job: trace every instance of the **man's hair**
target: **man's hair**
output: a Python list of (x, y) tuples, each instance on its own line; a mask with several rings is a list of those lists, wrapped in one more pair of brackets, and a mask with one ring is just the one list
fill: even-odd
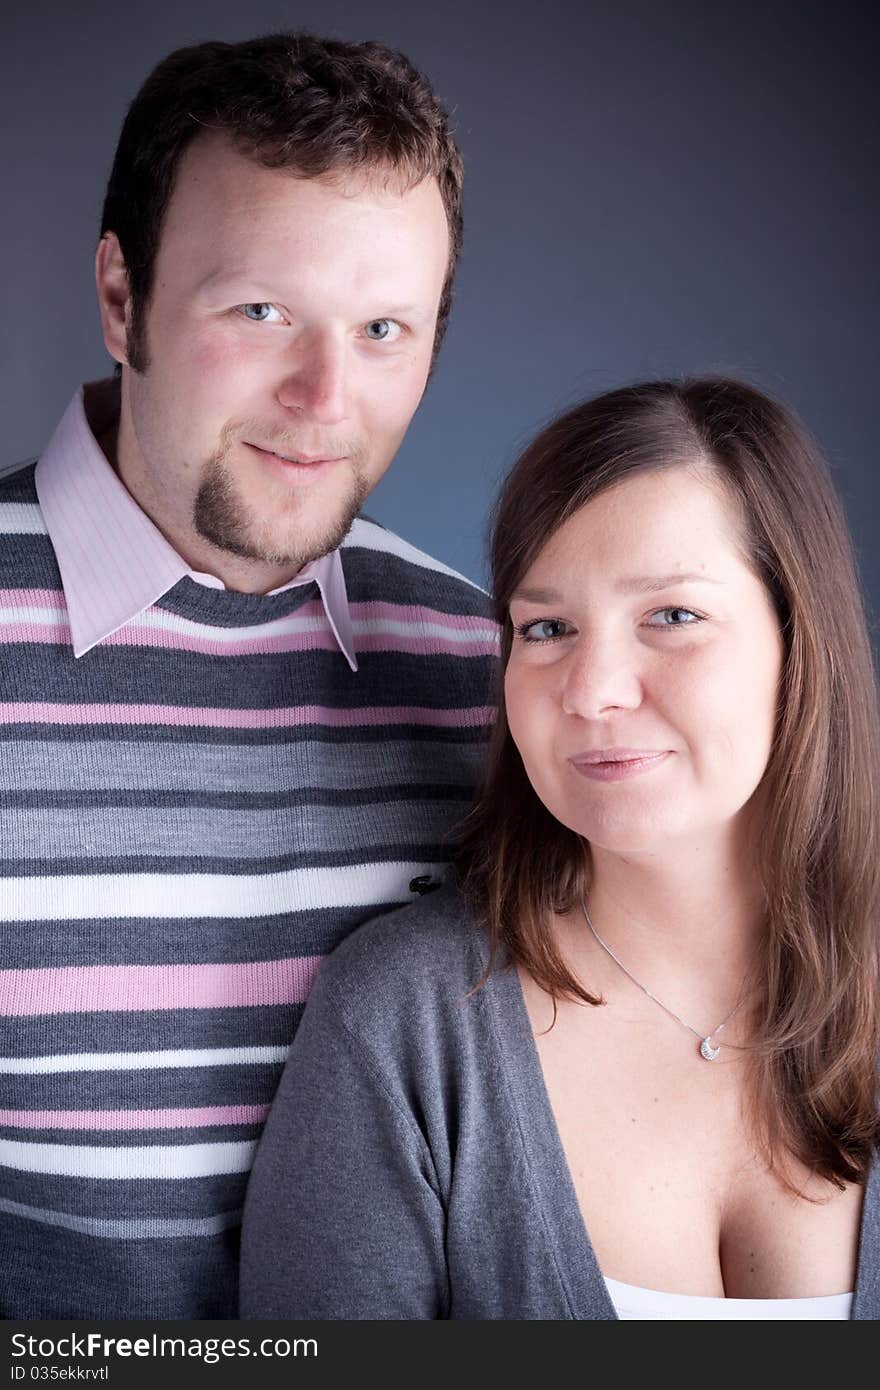
[(150, 73), (127, 112), (113, 162), (102, 215), (101, 235), (110, 230), (117, 235), (127, 270), (131, 300), (130, 363), (137, 370), (147, 363), (144, 325), (163, 222), (181, 155), (196, 135), (208, 131), (225, 134), (240, 152), (267, 168), (285, 169), (304, 179), (349, 172), (390, 173), (407, 189), (430, 177), (437, 178), (450, 232), (450, 258), (438, 314), (434, 352), (439, 348), (449, 317), (453, 276), (462, 240), (462, 164), (445, 112), (424, 76), (401, 53), (377, 42), (349, 43), (296, 33), (276, 33), (237, 43), (210, 42), (173, 51)]
[[(510, 599), (548, 541), (571, 516), (609, 488), (643, 472), (690, 466), (714, 476), (733, 499), (744, 524), (744, 552), (776, 609), (785, 651), (774, 744), (755, 798), (760, 830), (758, 869), (766, 908), (764, 955), (758, 968), (753, 1110), (771, 1162), (793, 1153), (813, 1172), (839, 1183), (863, 1179), (880, 1135), (876, 1104), (876, 1063), (879, 1041), (878, 943), (880, 916), (880, 724), (872, 655), (847, 525), (827, 469), (808, 437), (786, 410), (753, 387), (727, 378), (653, 382), (612, 391), (577, 407), (551, 423), (525, 451), (506, 480), (496, 509), (492, 539), (493, 592), (505, 666), (512, 646)], [(552, 913), (577, 910), (590, 883), (589, 844), (555, 819), (533, 790), (510, 732), (502, 692), (481, 791), (461, 837), (458, 865), (465, 892), (490, 929), (493, 956), (500, 947), (553, 997), (599, 1002), (568, 969), (550, 929)]]

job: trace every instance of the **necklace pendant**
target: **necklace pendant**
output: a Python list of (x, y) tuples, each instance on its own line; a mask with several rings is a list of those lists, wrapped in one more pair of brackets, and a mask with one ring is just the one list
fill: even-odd
[(716, 1060), (720, 1053), (720, 1046), (713, 1047), (711, 1043), (711, 1035), (702, 1039), (700, 1045), (700, 1055), (706, 1060), (710, 1062)]

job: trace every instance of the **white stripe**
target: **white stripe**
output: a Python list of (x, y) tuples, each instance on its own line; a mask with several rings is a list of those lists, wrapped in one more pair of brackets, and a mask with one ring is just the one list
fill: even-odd
[(161, 609), (155, 608), (139, 614), (131, 620), (131, 625), (210, 640), (220, 644), (284, 635), (292, 633), (329, 630), (329, 623), (323, 615), (304, 617), (294, 614), (262, 624), (229, 628), (200, 623)]
[(409, 882), (414, 876), (445, 874), (445, 864), (391, 862), (353, 866), (307, 868), (260, 875), (230, 874), (133, 874), (81, 876), (13, 877), (3, 881), (0, 921), (65, 921), (116, 918), (192, 919), (197, 918), (246, 919), (305, 910), (362, 907), (410, 900)]
[(40, 507), (33, 503), (0, 503), (0, 533), (17, 534), (47, 534), (47, 530)]
[(27, 1143), (0, 1139), (0, 1164), (17, 1170), (65, 1176), (104, 1179), (182, 1179), (226, 1173), (245, 1172), (251, 1167), (256, 1141), (194, 1145), (119, 1148)]
[[(161, 609), (153, 609), (140, 615), (132, 622), (138, 626), (211, 640), (220, 644), (232, 644), (246, 640), (331, 630), (324, 614), (306, 617), (295, 614), (260, 625), (230, 628), (212, 626), (184, 618)], [(483, 619), (479, 626), (465, 633), (440, 621), (434, 623), (410, 622), (381, 618), (352, 620), (353, 630), (357, 633), (388, 633), (404, 636), (430, 635), (452, 640), (469, 641), (476, 635), (484, 635), (493, 641), (496, 636), (495, 625)], [(4, 610), (22, 618), (28, 617), (28, 610)], [(49, 609), (42, 621), (58, 621)], [(31, 609), (30, 614), (45, 611)]]
[(501, 641), (495, 625), (487, 623), (464, 630), (433, 623), (407, 622), (383, 619), (357, 621), (353, 623), (354, 632), (362, 634), (374, 633), (406, 637), (420, 637), (429, 636), (452, 642), (469, 643), (478, 640), (486, 640), (495, 644)]
[(345, 539), (342, 544), (343, 548), (360, 548), (393, 554), (417, 566), (445, 574), (461, 581), (470, 587), (480, 592), (485, 592), (481, 587), (463, 575), (416, 548), (392, 532), (362, 518), (357, 518), (353, 523)]
[[(219, 644), (231, 644), (246, 640), (289, 634), (295, 632), (322, 631), (330, 630), (327, 620), (321, 616), (306, 618), (293, 616), (259, 625), (229, 628), (199, 623), (159, 609), (152, 609), (136, 615), (125, 625), (211, 640)], [(14, 606), (0, 608), (0, 623), (28, 622), (58, 624), (69, 627), (68, 609), (57, 606)]]
[(0, 1075), (42, 1075), (66, 1073), (185, 1068), (242, 1065), (280, 1064), (285, 1061), (289, 1050), (287, 1046), (265, 1046), (131, 1052), (61, 1054), (30, 1057), (0, 1057)]
[(0, 623), (11, 624), (18, 622), (30, 622), (44, 624), (58, 624), (69, 627), (69, 620), (67, 610), (59, 607), (5, 607), (0, 609)]
[[(213, 642), (220, 646), (284, 636), (331, 631), (325, 617), (292, 617), (256, 626), (231, 628), (212, 627), (157, 610), (137, 615), (129, 625), (144, 629), (167, 632)], [(356, 634), (375, 634), (405, 637), (431, 637), (462, 644), (477, 640), (498, 641), (499, 637), (494, 625), (485, 621), (465, 630), (439, 623), (410, 622), (378, 618), (354, 620), (351, 626)], [(60, 626), (69, 629), (69, 616), (66, 609), (58, 607), (13, 607), (0, 608), (0, 625), (29, 624)]]

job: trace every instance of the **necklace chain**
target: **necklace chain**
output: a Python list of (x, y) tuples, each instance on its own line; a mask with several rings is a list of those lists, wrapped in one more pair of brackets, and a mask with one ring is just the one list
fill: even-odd
[(592, 934), (599, 945), (614, 961), (623, 973), (648, 997), (671, 1017), (700, 1040), (700, 1054), (706, 1061), (714, 1061), (720, 1053), (720, 1044), (714, 1047), (712, 1041), (723, 1030), (743, 1003), (742, 996), (725, 1018), (708, 1035), (703, 1035), (655, 995), (631, 973), (608, 944), (601, 937), (594, 926), (587, 910), (586, 903), (582, 900), (581, 905), (586, 922)]

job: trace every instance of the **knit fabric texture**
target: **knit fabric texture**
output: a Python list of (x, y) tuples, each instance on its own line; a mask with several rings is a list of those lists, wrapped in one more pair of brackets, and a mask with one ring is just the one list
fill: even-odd
[(73, 655), (61, 581), (28, 466), (0, 480), (0, 1315), (6, 1318), (219, 1318), (236, 1316), (238, 1232), (247, 1172), (310, 986), (324, 956), (361, 922), (416, 898), (425, 884), (443, 879), (452, 850), (448, 832), (467, 812), (492, 716), (498, 637), (485, 593), (369, 520), (356, 520), (341, 552), (360, 669), (353, 673), (339, 648), (314, 584), (265, 597), (207, 588), (185, 577), (156, 603), (77, 660)]

